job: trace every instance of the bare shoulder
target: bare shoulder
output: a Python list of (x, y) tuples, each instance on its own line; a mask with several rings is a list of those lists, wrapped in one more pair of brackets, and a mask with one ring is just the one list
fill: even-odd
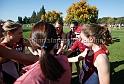
[(108, 61), (108, 56), (105, 54), (99, 54), (96, 59), (95, 61), (95, 65), (101, 65), (106, 64), (110, 61)]

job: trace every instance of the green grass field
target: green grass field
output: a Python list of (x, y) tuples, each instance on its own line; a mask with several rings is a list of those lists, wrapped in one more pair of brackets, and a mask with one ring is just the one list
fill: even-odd
[[(111, 28), (111, 33), (114, 40), (114, 44), (113, 44), (109, 46), (106, 47), (109, 49), (110, 53), (109, 57), (110, 63), (111, 77), (111, 84), (124, 84), (124, 28), (120, 29), (122, 30), (112, 29)], [(24, 33), (23, 32), (24, 38), (29, 38), (30, 36), (31, 27), (23, 27)], [(68, 28), (64, 28), (64, 32), (66, 33), (70, 31), (70, 29)], [(75, 72), (75, 66), (73, 63), (73, 72)], [(26, 52), (28, 52), (27, 50)], [(75, 84), (74, 82), (73, 84)]]

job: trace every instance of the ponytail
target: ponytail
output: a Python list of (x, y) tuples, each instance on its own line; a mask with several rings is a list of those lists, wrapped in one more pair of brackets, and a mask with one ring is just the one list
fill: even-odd
[(113, 40), (107, 27), (108, 26), (103, 26), (101, 27), (103, 32), (102, 31), (102, 35), (103, 43), (108, 46), (109, 44), (113, 44)]
[(59, 77), (60, 79), (62, 75), (65, 71), (63, 67), (54, 56), (50, 54), (47, 50), (48, 49), (42, 48), (41, 51), (40, 60), (40, 64), (42, 72), (46, 78), (50, 79), (48, 80), (57, 81), (55, 82), (59, 81)]

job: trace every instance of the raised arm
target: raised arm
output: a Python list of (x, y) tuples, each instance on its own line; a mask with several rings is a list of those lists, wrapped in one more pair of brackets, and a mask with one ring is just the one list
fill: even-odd
[(38, 53), (33, 49), (29, 40), (24, 38), (23, 39), (23, 43), (33, 55), (38, 55)]
[(60, 43), (61, 46), (59, 50), (58, 50), (56, 54), (61, 54), (66, 48), (67, 47), (66, 42), (66, 34), (64, 33), (62, 34), (61, 45)]

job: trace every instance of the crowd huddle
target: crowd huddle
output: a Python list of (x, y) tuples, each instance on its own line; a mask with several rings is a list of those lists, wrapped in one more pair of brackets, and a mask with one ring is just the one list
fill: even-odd
[[(108, 56), (109, 56), (109, 51), (106, 47), (106, 44), (108, 47), (108, 45), (113, 43), (112, 38), (108, 29), (107, 26), (103, 26), (93, 23), (88, 24), (84, 24), (80, 26), (76, 20), (72, 20), (70, 23), (70, 30), (68, 33), (64, 33), (63, 30), (63, 23), (61, 20), (57, 20), (54, 25), (45, 21), (40, 21), (34, 25), (30, 33), (30, 39), (24, 38), (23, 35), (23, 30), (22, 25), (16, 22), (12, 21), (7, 21), (3, 24), (0, 25), (0, 84), (71, 84), (72, 72), (72, 62), (75, 62), (78, 79), (77, 77), (77, 84), (110, 84), (110, 68)], [(25, 51), (25, 47), (29, 50), (31, 54), (27, 54)]]

